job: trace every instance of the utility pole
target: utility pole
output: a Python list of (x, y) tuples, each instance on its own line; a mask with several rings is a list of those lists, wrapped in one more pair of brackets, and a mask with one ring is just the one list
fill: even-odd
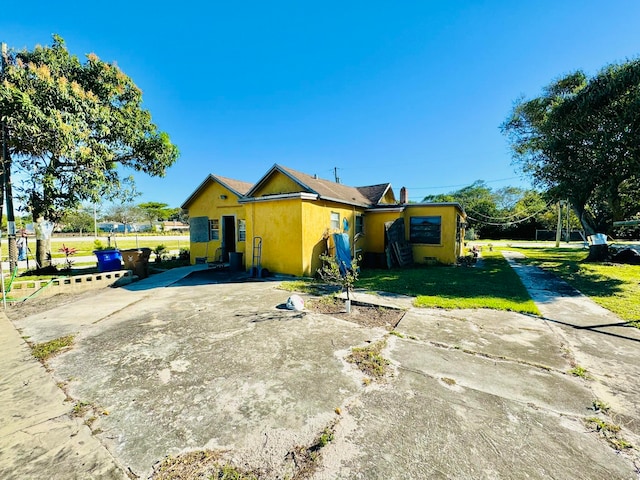
[(571, 238), (570, 220), (571, 210), (570, 211), (571, 206), (569, 201), (567, 198), (566, 203), (566, 242), (570, 244)]
[(555, 247), (559, 247), (560, 243), (562, 227), (562, 203), (560, 200), (557, 204), (557, 207), (558, 215), (556, 232)]
[[(11, 167), (11, 160), (9, 154), (8, 143), (9, 137), (6, 122), (2, 121), (1, 125), (2, 131), (2, 187), (6, 199), (8, 244), (10, 268), (12, 272), (17, 266), (18, 256), (18, 252), (16, 240), (16, 230), (13, 203), (11, 177), (10, 173)], [(0, 80), (4, 80), (7, 64), (7, 44), (1, 43), (1, 61)]]

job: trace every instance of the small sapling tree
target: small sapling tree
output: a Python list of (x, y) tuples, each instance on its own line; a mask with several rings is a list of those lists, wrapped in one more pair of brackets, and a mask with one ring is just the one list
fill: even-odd
[(339, 262), (335, 257), (327, 255), (321, 255), (322, 265), (317, 271), (321, 279), (327, 283), (340, 286), (343, 292), (346, 292), (347, 299), (346, 304), (347, 313), (350, 313), (350, 307), (351, 301), (350, 294), (353, 290), (353, 288), (358, 279), (359, 275), (358, 261), (356, 258), (352, 259), (350, 268), (344, 261)]

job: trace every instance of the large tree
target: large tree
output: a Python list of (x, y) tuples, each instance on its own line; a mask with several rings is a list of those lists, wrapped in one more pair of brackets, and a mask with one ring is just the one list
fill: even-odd
[[(484, 181), (478, 180), (472, 184), (450, 193), (426, 196), (422, 201), (431, 202), (456, 202), (461, 204), (467, 215), (467, 222), (469, 234), (473, 228), (473, 234), (478, 238), (516, 238), (529, 239), (534, 238), (536, 230), (547, 226), (546, 217), (549, 213), (548, 204), (539, 192), (532, 190), (526, 190), (516, 187), (506, 187), (494, 190), (489, 187)], [(555, 229), (555, 216), (552, 215), (552, 223)]]
[(138, 206), (144, 213), (146, 220), (149, 221), (150, 228), (152, 231), (154, 222), (167, 220), (172, 213), (173, 209), (168, 208), (168, 204), (160, 202), (147, 202), (138, 204)]
[[(7, 59), (0, 88), (0, 108), (3, 122), (6, 126), (10, 162), (4, 169), (22, 172), (25, 180), (18, 185), (18, 194), (30, 210), (37, 224), (56, 221), (69, 209), (77, 207), (81, 201), (93, 202), (118, 195), (121, 186), (123, 167), (155, 176), (163, 176), (166, 170), (178, 157), (177, 148), (171, 143), (167, 134), (158, 130), (148, 111), (142, 108), (142, 93), (132, 80), (114, 64), (102, 61), (94, 54), (87, 55), (85, 62), (70, 54), (60, 36), (54, 36), (52, 45), (14, 53)], [(50, 244), (39, 240), (37, 247), (37, 257), (40, 265), (46, 265)]]
[(640, 59), (617, 65), (610, 65), (591, 78), (579, 71), (560, 78), (545, 88), (541, 96), (530, 100), (521, 99), (516, 102), (510, 115), (502, 126), (503, 132), (508, 135), (516, 163), (556, 200), (569, 199), (586, 233), (610, 232), (614, 220), (620, 220), (637, 212), (640, 199)]

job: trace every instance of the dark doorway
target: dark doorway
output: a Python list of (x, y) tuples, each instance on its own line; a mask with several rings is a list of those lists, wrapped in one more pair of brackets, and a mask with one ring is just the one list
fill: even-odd
[(229, 253), (236, 251), (236, 241), (235, 218), (234, 216), (222, 216), (222, 262), (229, 262)]

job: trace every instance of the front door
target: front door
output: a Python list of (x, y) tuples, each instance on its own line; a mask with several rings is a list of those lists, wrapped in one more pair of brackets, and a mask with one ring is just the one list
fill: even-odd
[(236, 251), (236, 237), (235, 220), (235, 216), (222, 216), (222, 262), (229, 262), (229, 253)]

